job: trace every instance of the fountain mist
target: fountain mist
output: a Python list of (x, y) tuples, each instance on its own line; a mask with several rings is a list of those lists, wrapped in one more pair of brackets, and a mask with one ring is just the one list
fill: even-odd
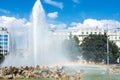
[(30, 27), (29, 34), (30, 35), (29, 40), (30, 40), (29, 42), (30, 46), (28, 51), (30, 52), (22, 52), (23, 55), (18, 54), (20, 53), (14, 53), (17, 55), (11, 54), (11, 55), (6, 57), (5, 62), (4, 61), (3, 66), (27, 66), (25, 65), (32, 66), (41, 65), (45, 65), (60, 64), (66, 61), (68, 61), (65, 56), (66, 51), (63, 51), (63, 49), (62, 40), (58, 40), (55, 36), (53, 36), (52, 32), (48, 30), (48, 27), (46, 21), (46, 17), (45, 12), (41, 4), (40, 0), (37, 0), (34, 5), (32, 12), (32, 18), (31, 22), (32, 26)]

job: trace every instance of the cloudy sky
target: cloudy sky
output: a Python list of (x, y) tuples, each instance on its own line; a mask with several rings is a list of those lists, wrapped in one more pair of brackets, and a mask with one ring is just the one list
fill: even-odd
[[(78, 29), (86, 27), (94, 27), (98, 26), (98, 27), (102, 28), (106, 26), (109, 26), (109, 28), (116, 28), (120, 27), (120, 0), (41, 0), (41, 2), (45, 11), (46, 15), (46, 19), (48, 23), (51, 28), (60, 29)], [(25, 30), (30, 26), (31, 26), (30, 20), (30, 16), (32, 11), (32, 8), (36, 0), (0, 0), (0, 26), (6, 26), (9, 30), (14, 31), (15, 35), (19, 37), (20, 38), (22, 37)]]

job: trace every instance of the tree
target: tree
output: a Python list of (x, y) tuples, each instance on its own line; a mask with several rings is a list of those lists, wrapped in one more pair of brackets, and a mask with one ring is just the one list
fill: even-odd
[(67, 38), (64, 42), (65, 47), (64, 45), (65, 48), (64, 49), (66, 50), (68, 54), (67, 54), (70, 60), (72, 60), (72, 61), (77, 59), (77, 56), (81, 56), (80, 53), (80, 51), (79, 40), (77, 36), (73, 36), (71, 33), (68, 40)]
[(3, 62), (5, 58), (3, 54), (3, 50), (1, 46), (0, 47), (0, 64), (2, 64), (2, 62)]
[[(99, 62), (106, 61), (107, 57), (107, 52), (106, 54), (107, 50), (107, 37), (106, 33), (103, 35), (98, 34), (100, 35), (89, 35), (88, 37), (84, 38), (84, 39), (81, 45), (80, 46), (82, 47), (83, 53), (82, 54), (84, 59), (86, 59), (88, 61), (92, 61)], [(115, 63), (117, 58), (118, 58), (120, 53), (119, 50), (118, 46), (113, 42), (109, 40), (109, 51), (110, 63)]]

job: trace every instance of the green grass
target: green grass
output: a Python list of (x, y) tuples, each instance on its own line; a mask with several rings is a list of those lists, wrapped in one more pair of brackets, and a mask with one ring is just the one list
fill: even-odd
[(30, 78), (32, 79), (12, 79), (15, 80), (56, 80), (54, 79), (46, 78), (42, 78), (36, 79)]
[(91, 74), (87, 74), (82, 76), (84, 77), (81, 79), (86, 80), (120, 80), (120, 74), (118, 75), (113, 74), (115, 75), (112, 74), (93, 74), (95, 75)]

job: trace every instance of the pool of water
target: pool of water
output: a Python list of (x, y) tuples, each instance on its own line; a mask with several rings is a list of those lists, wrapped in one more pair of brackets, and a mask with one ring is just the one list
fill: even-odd
[(69, 64), (71, 65), (65, 65), (63, 66), (64, 70), (68, 72), (72, 70), (72, 71), (79, 72), (82, 70), (83, 72), (83, 74), (97, 74), (97, 73), (101, 74), (105, 74), (107, 69), (105, 68), (107, 67), (98, 66), (94, 65), (80, 64), (71, 64), (73, 65)]
[(66, 72), (70, 72), (71, 70), (77, 72), (79, 72), (81, 70), (85, 71), (81, 74), (82, 80), (120, 80), (120, 74), (115, 74), (111, 73), (113, 74), (108, 74), (107, 72), (107, 68), (103, 66), (94, 65), (84, 64), (68, 64), (70, 65), (65, 65), (63, 66), (66, 71)]

